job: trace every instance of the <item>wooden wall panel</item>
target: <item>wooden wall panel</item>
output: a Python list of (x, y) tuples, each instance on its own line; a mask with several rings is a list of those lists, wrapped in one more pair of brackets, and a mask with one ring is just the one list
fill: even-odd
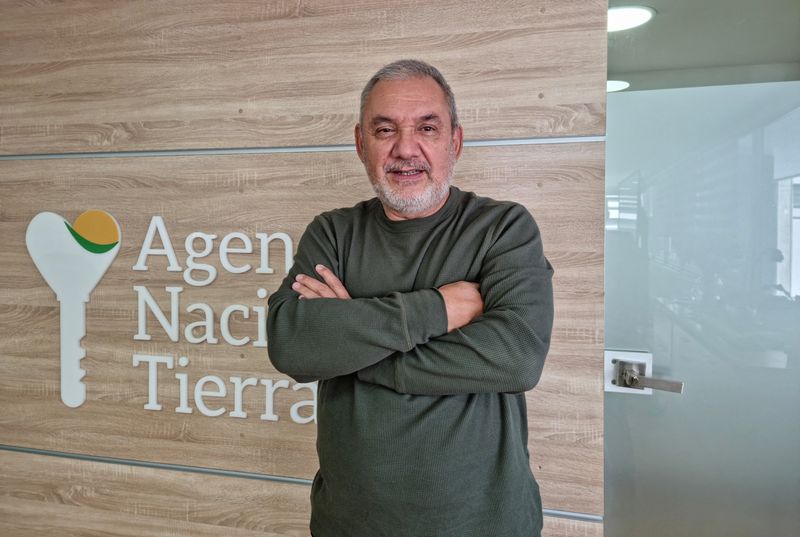
[(507, 0), (500, 6), (480, 0), (453, 0), (415, 3), (404, 7), (378, 0), (310, 0), (286, 2), (190, 0), (135, 1), (83, 0), (79, 2), (4, 2), (0, 19), (0, 154), (198, 148), (349, 144), (357, 113), (358, 94), (369, 76), (383, 64), (407, 56), (429, 60), (446, 74), (458, 98), (461, 117), (470, 139), (604, 134), (606, 58), (605, 3), (580, 0)]
[(199, 474), (66, 459), (56, 457), (0, 451), (0, 534), (15, 537), (38, 537), (50, 535), (65, 537), (111, 536), (124, 537), (309, 537), (309, 486)]
[(566, 519), (549, 517), (545, 517), (544, 522), (544, 527), (542, 533), (542, 537), (603, 537), (603, 523), (580, 521)]
[[(0, 534), (18, 537), (40, 537), (44, 535), (58, 535), (62, 537), (85, 537), (91, 535), (126, 537), (259, 537), (308, 537), (308, 521), (310, 513), (308, 486), (170, 471), (0, 451)], [(543, 537), (602, 537), (602, 524), (545, 517)]]
[[(606, 55), (605, 2), (531, 0), (414, 2), (400, 6), (380, 0), (230, 1), (192, 0), (37, 2), (5, 1), (0, 19), (0, 155), (19, 154), (351, 144), (360, 87), (379, 66), (401, 57), (420, 57), (442, 69), (454, 89), (468, 140), (593, 135), (604, 134)], [(201, 317), (184, 311), (190, 302), (210, 303), (218, 317), (226, 305), (265, 306), (256, 289), (274, 290), (284, 275), (280, 248), (269, 249), (274, 274), (230, 274), (222, 270), (210, 287), (191, 287), (160, 258), (151, 258), (149, 273), (132, 271), (151, 215), (163, 215), (181, 264), (185, 264), (184, 236), (195, 230), (222, 235), (286, 232), (296, 241), (313, 214), (373, 196), (353, 152), (291, 154), (0, 161), (0, 232), (4, 240), (0, 277), (0, 444), (309, 478), (316, 469), (314, 424), (293, 423), (289, 407), (310, 397), (310, 390), (275, 392), (276, 422), (259, 418), (266, 406), (264, 387), (245, 389), (245, 418), (203, 416), (195, 406), (191, 414), (178, 414), (179, 384), (172, 373), (186, 373), (192, 384), (205, 375), (285, 379), (270, 366), (263, 347), (171, 342), (150, 316), (151, 341), (133, 341), (137, 323), (135, 285), (146, 285), (165, 308), (167, 285), (182, 285), (180, 327)], [(602, 514), (603, 150), (602, 143), (468, 148), (457, 169), (457, 186), (490, 196), (521, 201), (530, 208), (543, 230), (546, 252), (555, 267), (556, 313), (552, 348), (540, 386), (528, 394), (531, 460), (547, 508)], [(280, 535), (307, 536), (309, 487), (71, 460), (0, 451), (0, 535)], [(71, 410), (59, 402), (59, 314), (57, 302), (25, 252), (23, 231), (34, 214), (48, 209), (71, 219), (94, 206), (109, 211), (122, 223), (121, 253), (95, 291), (87, 311), (86, 404)], [(189, 366), (159, 373), (161, 411), (148, 411), (147, 370), (131, 365), (134, 352), (188, 357)], [(544, 537), (602, 536), (602, 524), (546, 517)], [(256, 337), (255, 308), (251, 319), (233, 321), (231, 331)], [(259, 263), (257, 254), (233, 256), (237, 262)], [(216, 402), (232, 410), (231, 393)], [(220, 269), (219, 258), (205, 260)]]
[[(265, 304), (255, 296), (259, 286), (273, 291), (284, 277), (278, 249), (271, 250), (275, 275), (230, 274), (221, 270), (216, 281), (207, 287), (188, 287), (179, 273), (168, 273), (163, 258), (151, 258), (151, 272), (132, 272), (151, 215), (162, 215), (181, 263), (186, 259), (182, 238), (196, 230), (223, 235), (230, 232), (288, 232), (296, 241), (311, 218), (322, 210), (349, 205), (372, 195), (362, 168), (353, 152), (243, 156), (75, 159), (0, 162), (0, 230), (5, 242), (0, 274), (0, 403), (6, 411), (0, 416), (0, 443), (56, 450), (310, 478), (316, 468), (313, 425), (294, 424), (289, 418), (289, 405), (307, 397), (308, 390), (276, 392), (277, 422), (258, 419), (265, 406), (264, 390), (247, 388), (244, 400), (248, 418), (178, 414), (178, 382), (162, 369), (159, 396), (163, 411), (147, 411), (147, 368), (132, 366), (132, 353), (187, 355), (191, 364), (184, 370), (194, 382), (205, 374), (280, 379), (259, 347), (195, 344), (171, 342), (150, 317), (151, 342), (133, 341), (137, 326), (135, 285), (146, 285), (166, 309), (168, 302), (164, 286), (181, 284), (181, 327), (199, 317), (183, 312), (191, 301), (209, 302), (218, 316), (226, 304)], [(468, 148), (457, 167), (455, 184), (495, 198), (520, 200), (531, 209), (542, 229), (546, 252), (556, 268), (556, 321), (553, 348), (540, 386), (530, 394), (530, 447), (535, 472), (541, 483), (545, 507), (602, 514), (602, 299), (603, 147), (600, 143)], [(32, 264), (24, 245), (25, 228), (34, 214), (48, 209), (71, 220), (88, 208), (103, 208), (119, 219), (123, 236), (120, 254), (92, 296), (87, 312), (86, 404), (76, 409), (67, 408), (59, 400), (58, 315), (56, 299)], [(233, 333), (256, 335), (255, 318), (233, 324)], [(258, 256), (239, 254), (234, 261), (258, 264)], [(231, 410), (231, 394), (219, 401)], [(219, 267), (219, 259), (211, 255), (207, 261)]]

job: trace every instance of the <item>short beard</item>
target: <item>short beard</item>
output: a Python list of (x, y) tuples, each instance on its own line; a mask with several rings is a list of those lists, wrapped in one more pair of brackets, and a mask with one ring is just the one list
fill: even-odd
[(449, 177), (448, 180), (443, 182), (431, 182), (431, 185), (420, 194), (412, 197), (403, 197), (389, 187), (386, 181), (372, 182), (372, 187), (382, 204), (398, 214), (411, 215), (426, 212), (440, 203), (448, 195), (450, 184)]
[[(406, 197), (401, 195), (389, 186), (389, 181), (386, 175), (392, 170), (392, 166), (385, 167), (383, 177), (376, 180), (370, 176), (370, 182), (375, 193), (382, 204), (398, 214), (409, 215), (424, 213), (440, 204), (448, 195), (456, 161), (454, 148), (451, 144), (449, 151), (449, 161), (444, 180), (440, 182), (434, 178), (428, 179), (429, 185), (421, 194), (411, 197)], [(369, 162), (364, 162), (369, 174)], [(427, 173), (431, 173), (428, 168)]]

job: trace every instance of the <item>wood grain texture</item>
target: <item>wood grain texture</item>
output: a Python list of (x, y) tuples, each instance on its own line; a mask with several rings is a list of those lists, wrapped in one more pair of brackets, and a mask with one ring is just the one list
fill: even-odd
[(18, 537), (56, 535), (66, 537), (280, 537), (309, 537), (309, 486), (145, 468), (0, 451), (0, 535)]
[(4, 2), (0, 26), (0, 154), (16, 154), (192, 148), (288, 146), (350, 143), (362, 86), (379, 67), (399, 58), (418, 57), (437, 65), (447, 77), (457, 96), (461, 118), (471, 139), (603, 134), (605, 129), (606, 3), (581, 0), (505, 0), (499, 4), (479, 0), (415, 1), (399, 4), (373, 0), (234, 1), (192, 0), (133, 1), (83, 0), (76, 2)]
[(542, 537), (603, 537), (603, 524), (599, 523), (579, 521), (549, 517), (545, 517)]
[[(44, 535), (57, 535), (65, 537), (165, 537), (307, 537), (310, 512), (308, 486), (135, 467), (0, 451), (0, 534), (16, 537), (40, 537)], [(602, 537), (602, 524), (574, 521), (545, 516), (543, 537)]]
[[(289, 418), (289, 406), (308, 397), (307, 391), (278, 390), (275, 397), (276, 422), (258, 418), (265, 410), (265, 388), (246, 388), (244, 399), (245, 418), (175, 413), (180, 393), (173, 373), (184, 371), (194, 384), (202, 375), (216, 375), (228, 382), (230, 376), (283, 379), (269, 364), (264, 350), (251, 346), (212, 345), (170, 341), (150, 315), (151, 341), (133, 341), (137, 328), (135, 285), (146, 285), (164, 308), (169, 304), (164, 286), (181, 284), (181, 327), (200, 317), (184, 311), (191, 302), (210, 303), (218, 315), (227, 304), (264, 305), (255, 292), (260, 286), (273, 291), (284, 276), (279, 248), (270, 249), (274, 275), (223, 272), (207, 287), (187, 286), (180, 273), (167, 272), (163, 257), (150, 258), (150, 272), (132, 272), (152, 214), (163, 216), (181, 265), (185, 263), (184, 237), (197, 229), (221, 237), (230, 232), (287, 232), (296, 241), (313, 215), (334, 207), (347, 206), (372, 195), (359, 161), (353, 153), (327, 153), (242, 156), (84, 159), (0, 162), (0, 232), (5, 240), (0, 272), (0, 403), (6, 411), (0, 416), (0, 443), (91, 454), (311, 478), (316, 468), (313, 425), (296, 424)], [(546, 508), (602, 514), (602, 457), (603, 143), (467, 148), (456, 169), (456, 185), (500, 199), (516, 199), (530, 208), (542, 230), (546, 252), (555, 267), (556, 319), (552, 348), (541, 383), (529, 396), (530, 451)], [(24, 245), (25, 228), (34, 214), (48, 209), (72, 221), (84, 210), (97, 207), (111, 212), (121, 224), (123, 237), (119, 256), (93, 294), (87, 310), (86, 368), (87, 402), (77, 410), (65, 407), (59, 400), (58, 302), (30, 261)], [(189, 357), (189, 367), (160, 372), (159, 411), (144, 410), (148, 399), (146, 367), (132, 367), (132, 353)], [(255, 316), (231, 324), (234, 335), (257, 335)], [(236, 254), (234, 262), (258, 264), (258, 254)], [(231, 393), (210, 405), (233, 409)], [(219, 259), (213, 255), (203, 260), (220, 268)]]

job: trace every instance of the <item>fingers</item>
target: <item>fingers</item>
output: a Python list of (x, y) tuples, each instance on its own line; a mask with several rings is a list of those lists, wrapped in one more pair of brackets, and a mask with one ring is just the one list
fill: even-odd
[(321, 298), (322, 296), (318, 292), (309, 287), (302, 283), (310, 278), (304, 275), (298, 275), (292, 285), (292, 289), (300, 295), (298, 299), (308, 299)]
[(323, 283), (311, 276), (300, 274), (296, 276), (295, 281), (292, 285), (292, 289), (296, 291), (302, 299), (326, 298), (334, 298), (349, 299), (350, 295), (342, 283), (333, 273), (330, 269), (318, 264), (315, 268), (316, 272), (324, 279)]
[(312, 277), (301, 274), (296, 277), (292, 287), (295, 291), (299, 293), (302, 298), (336, 298), (335, 292), (324, 283)]
[(342, 283), (331, 270), (323, 265), (316, 265), (315, 270), (321, 276), (327, 285), (334, 293), (337, 298), (348, 299), (350, 298), (349, 293)]

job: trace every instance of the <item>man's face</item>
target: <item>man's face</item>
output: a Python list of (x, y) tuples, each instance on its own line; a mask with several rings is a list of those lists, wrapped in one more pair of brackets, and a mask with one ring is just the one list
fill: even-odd
[(444, 92), (434, 80), (428, 77), (416, 77), (404, 80), (381, 80), (374, 87), (366, 103), (361, 124), (356, 125), (355, 133), (357, 152), (388, 217), (395, 220), (419, 218), (433, 214), (443, 206), (448, 196), (454, 165), (461, 153), (463, 138), (461, 126), (451, 129), (451, 119)]

